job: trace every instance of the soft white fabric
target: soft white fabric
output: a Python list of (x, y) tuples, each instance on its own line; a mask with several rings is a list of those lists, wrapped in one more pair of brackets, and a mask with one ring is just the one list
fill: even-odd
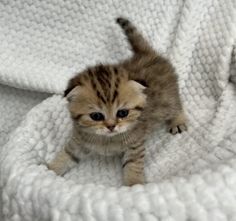
[[(145, 174), (149, 184), (130, 187), (122, 187), (120, 160), (116, 157), (106, 158), (95, 156), (82, 162), (63, 177), (59, 177), (47, 170), (45, 163), (51, 160), (66, 142), (70, 132), (71, 124), (65, 101), (60, 95), (54, 95), (32, 109), (0, 150), (0, 171), (1, 205), (4, 220), (40, 221), (49, 220), (118, 220), (163, 220), (167, 221), (178, 220), (204, 221), (209, 220), (236, 220), (236, 87), (236, 61), (234, 44), (236, 36), (236, 0), (195, 0), (143, 1), (139, 0), (111, 1), (100, 0), (90, 1), (56, 1), (52, 0), (38, 1), (23, 0), (25, 1), (0, 1), (0, 9), (0, 82), (11, 86), (38, 91), (60, 93), (65, 89), (68, 79), (87, 65), (92, 65), (98, 62), (114, 62), (132, 55), (121, 29), (114, 22), (115, 18), (120, 15), (130, 18), (157, 50), (171, 60), (178, 74), (181, 94), (189, 120), (189, 131), (180, 135), (173, 136), (167, 133), (165, 126), (152, 133), (146, 143)], [(1, 122), (14, 121), (13, 116)], [(35, 104), (46, 95), (39, 95)], [(10, 103), (0, 103), (8, 108)], [(27, 94), (22, 94), (28, 101)]]
[[(49, 96), (48, 94), (32, 92), (13, 88), (6, 86), (0, 85), (0, 111), (1, 115), (0, 120), (0, 151), (1, 153), (2, 146), (7, 142), (9, 138), (9, 134), (17, 127), (22, 120), (23, 116), (32, 108), (37, 104)], [(0, 196), (0, 220), (2, 220), (2, 208), (3, 204), (2, 199)], [(0, 194), (1, 192), (1, 186), (0, 188)]]

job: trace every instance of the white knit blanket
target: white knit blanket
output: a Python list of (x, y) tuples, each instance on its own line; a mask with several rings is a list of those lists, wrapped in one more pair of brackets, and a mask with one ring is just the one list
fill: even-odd
[[(0, 5), (0, 104), (1, 115), (0, 144), (0, 220), (9, 221), (64, 221), (81, 220), (120, 221), (124, 220), (137, 221), (152, 221), (156, 220), (167, 221), (215, 221), (236, 220), (236, 51), (234, 47), (236, 36), (236, 0), (116, 0), (112, 1), (100, 0), (89, 1), (75, 0), (66, 1), (60, 0), (29, 0), (13, 1), (1, 0)], [(123, 34), (114, 19), (119, 16), (127, 17), (139, 28), (155, 49), (172, 61), (179, 77), (180, 90), (189, 121), (189, 131), (175, 136), (168, 134), (164, 126), (152, 133), (146, 143), (145, 172), (148, 184), (129, 187), (122, 187), (120, 160), (115, 157), (106, 158), (95, 156), (83, 161), (63, 177), (57, 176), (46, 168), (45, 163), (51, 160), (66, 142), (70, 132), (71, 124), (65, 101), (60, 95), (54, 95), (28, 111), (49, 95), (38, 92), (62, 93), (70, 77), (87, 66), (102, 62), (115, 62), (130, 56), (131, 52)], [(14, 129), (10, 136), (6, 134)], [(19, 123), (25, 113), (23, 121)]]

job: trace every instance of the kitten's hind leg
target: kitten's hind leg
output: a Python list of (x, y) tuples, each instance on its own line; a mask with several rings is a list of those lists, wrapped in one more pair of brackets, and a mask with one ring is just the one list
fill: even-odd
[(59, 152), (56, 156), (54, 160), (47, 165), (48, 169), (52, 170), (58, 175), (63, 175), (72, 168), (78, 163), (78, 159), (77, 159), (68, 153), (63, 149), (63, 150)]
[(155, 53), (153, 49), (152, 48), (133, 24), (127, 19), (120, 17), (116, 20), (121, 27), (124, 31), (127, 37), (129, 42), (131, 45), (134, 52), (134, 53), (139, 54), (146, 54)]
[(187, 131), (187, 121), (185, 115), (183, 111), (182, 111), (178, 113), (174, 118), (169, 121), (169, 132), (174, 135), (178, 133), (182, 133), (183, 131)]

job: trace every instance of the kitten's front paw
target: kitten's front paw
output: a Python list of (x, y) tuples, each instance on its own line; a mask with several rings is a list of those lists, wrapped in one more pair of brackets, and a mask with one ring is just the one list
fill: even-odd
[(187, 125), (184, 123), (177, 125), (173, 125), (169, 128), (169, 132), (174, 135), (178, 133), (182, 133), (183, 131), (187, 131)]
[(124, 178), (124, 185), (127, 186), (132, 186), (136, 184), (144, 184), (144, 177), (142, 176), (135, 176), (137, 177), (132, 177)]
[(65, 162), (58, 162), (54, 161), (48, 164), (47, 165), (48, 169), (54, 171), (57, 175), (62, 176), (71, 169), (77, 165), (77, 162), (76, 162), (72, 160)]
[(133, 172), (129, 171), (130, 172), (126, 171), (124, 174), (123, 181), (125, 186), (132, 186), (136, 184), (144, 184), (145, 180), (144, 178), (144, 174), (142, 172), (138, 173), (136, 173), (132, 171)]
[(58, 165), (54, 163), (50, 163), (46, 165), (48, 169), (54, 171), (57, 175), (61, 176), (65, 173), (65, 169), (62, 167), (61, 167)]

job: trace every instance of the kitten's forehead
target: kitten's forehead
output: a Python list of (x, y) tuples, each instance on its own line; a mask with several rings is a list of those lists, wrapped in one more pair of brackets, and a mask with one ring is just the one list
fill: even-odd
[(88, 70), (87, 74), (89, 78), (89, 82), (92, 89), (96, 95), (99, 101), (106, 105), (110, 105), (114, 103), (117, 99), (119, 95), (120, 84), (123, 83), (128, 80), (128, 74), (122, 69), (117, 67), (100, 65), (96, 67)]
[(87, 113), (93, 111), (100, 111), (104, 112), (108, 114), (113, 113), (113, 114), (120, 108), (132, 108), (137, 105), (142, 106), (145, 101), (145, 96), (143, 93), (143, 86), (136, 82), (131, 80), (129, 80), (127, 72), (120, 67), (106, 66), (101, 65), (90, 69), (86, 72), (82, 73), (79, 80), (80, 84), (74, 92), (75, 96), (74, 102), (71, 102), (70, 106), (70, 110), (74, 112)]

